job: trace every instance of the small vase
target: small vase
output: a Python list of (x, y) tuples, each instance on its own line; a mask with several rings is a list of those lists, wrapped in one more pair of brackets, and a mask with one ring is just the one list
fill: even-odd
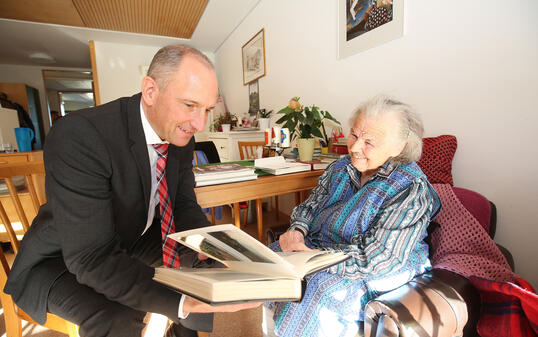
[(315, 139), (313, 138), (300, 138), (297, 140), (297, 144), (299, 155), (299, 160), (304, 161), (312, 161), (314, 150), (315, 143)]

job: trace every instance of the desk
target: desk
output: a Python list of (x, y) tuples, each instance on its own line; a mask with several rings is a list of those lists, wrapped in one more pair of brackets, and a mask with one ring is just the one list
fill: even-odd
[[(261, 198), (313, 189), (318, 183), (318, 177), (325, 171), (321, 170), (315, 170), (289, 174), (280, 175), (260, 176), (255, 180), (224, 184), (196, 187), (195, 191), (198, 203), (202, 208), (218, 206), (248, 200), (256, 200), (256, 207), (258, 238), (261, 242), (263, 239), (263, 229), (261, 203)], [(239, 208), (234, 209), (235, 225), (239, 227)]]

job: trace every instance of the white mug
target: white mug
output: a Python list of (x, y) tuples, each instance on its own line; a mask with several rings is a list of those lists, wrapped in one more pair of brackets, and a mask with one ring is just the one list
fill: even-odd
[(281, 133), (281, 127), (279, 126), (273, 126), (273, 141), (272, 139), (273, 144), (280, 144), (281, 142), (281, 136), (280, 131)]

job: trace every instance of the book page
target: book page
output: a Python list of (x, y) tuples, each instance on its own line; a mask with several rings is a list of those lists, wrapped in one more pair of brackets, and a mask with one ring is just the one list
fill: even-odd
[(228, 224), (205, 227), (198, 229), (180, 232), (168, 236), (173, 239), (224, 264), (229, 268), (240, 272), (262, 274), (273, 276), (282, 276), (299, 278), (313, 271), (322, 269), (345, 260), (348, 256), (343, 253), (331, 253), (324, 251), (315, 251), (280, 253), (274, 252), (254, 238), (233, 225)]
[(286, 262), (275, 253), (252, 237), (231, 224), (212, 226), (171, 234), (169, 237), (199, 252), (201, 252), (229, 266), (229, 262), (235, 262), (239, 261), (252, 263), (277, 264), (285, 264)]
[(313, 272), (324, 269), (341, 262), (349, 258), (346, 254), (338, 252), (316, 251), (301, 251), (299, 252), (278, 252), (278, 254), (289, 263), (294, 266), (294, 269), (299, 276), (302, 277)]
[(255, 159), (254, 164), (255, 167), (279, 167), (286, 163), (284, 156), (274, 156), (276, 157), (271, 157), (261, 158)]

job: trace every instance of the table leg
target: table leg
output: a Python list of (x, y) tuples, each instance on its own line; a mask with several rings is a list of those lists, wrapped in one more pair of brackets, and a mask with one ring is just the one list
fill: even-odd
[(279, 220), (279, 209), (278, 196), (274, 196), (275, 203), (276, 219), (278, 222)]
[(263, 234), (262, 205), (262, 199), (256, 199), (256, 210), (257, 220), (258, 240), (261, 242), (263, 242)]
[(240, 228), (240, 212), (239, 203), (233, 203), (234, 213), (234, 223), (237, 228)]

